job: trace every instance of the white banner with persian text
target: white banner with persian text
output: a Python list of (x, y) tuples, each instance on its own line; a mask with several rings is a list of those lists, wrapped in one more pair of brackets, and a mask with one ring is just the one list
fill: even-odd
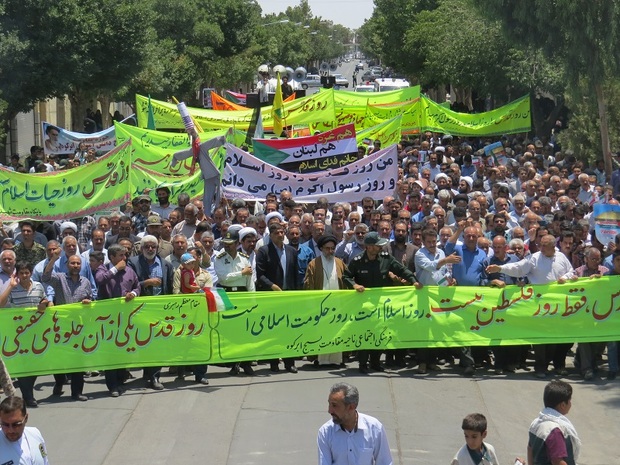
[(398, 174), (397, 147), (393, 145), (355, 162), (340, 168), (304, 174), (287, 171), (277, 168), (230, 144), (226, 144), (227, 158), (221, 182), (225, 198), (239, 198), (250, 200), (264, 200), (268, 193), (278, 194), (284, 190), (290, 191), (297, 202), (315, 202), (321, 197), (326, 197), (330, 203), (341, 201), (349, 202), (358, 201), (367, 196), (377, 200), (389, 195), (393, 195)]

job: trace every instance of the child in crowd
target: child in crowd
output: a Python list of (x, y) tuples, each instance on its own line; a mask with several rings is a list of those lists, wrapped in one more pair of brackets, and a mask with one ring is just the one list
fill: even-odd
[(183, 294), (194, 293), (200, 290), (200, 286), (197, 285), (195, 277), (194, 267), (196, 260), (192, 254), (188, 253), (184, 253), (181, 257), (181, 285), (180, 292)]
[(484, 415), (477, 413), (467, 415), (463, 420), (462, 425), (466, 443), (456, 454), (450, 465), (500, 465), (493, 446), (482, 441), (487, 437), (487, 421)]
[(528, 452), (528, 465), (537, 465), (557, 463), (569, 465), (575, 465), (579, 455), (581, 442), (574, 427), (571, 422), (566, 416), (571, 409), (572, 389), (571, 385), (561, 380), (554, 380), (547, 384), (544, 391), (543, 398), (545, 408), (540, 412), (538, 417), (533, 421), (529, 429)]

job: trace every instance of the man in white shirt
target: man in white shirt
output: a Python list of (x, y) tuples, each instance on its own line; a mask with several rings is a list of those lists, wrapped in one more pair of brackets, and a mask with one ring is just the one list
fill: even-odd
[(328, 402), (328, 413), (333, 417), (319, 429), (317, 441), (318, 447), (319, 465), (392, 465), (393, 461), (391, 455), (386, 433), (382, 424), (375, 418), (356, 411), (359, 400), (359, 393), (356, 387), (347, 383), (336, 383), (331, 387)]
[[(544, 235), (541, 240), (540, 251), (533, 254), (517, 262), (500, 265), (489, 265), (486, 269), (487, 274), (496, 273), (501, 273), (518, 278), (527, 276), (530, 284), (549, 284), (555, 282), (562, 284), (569, 280), (574, 280), (578, 279), (568, 258), (562, 253), (556, 250), (554, 235)], [(535, 375), (539, 378), (546, 378), (548, 363), (552, 360), (556, 373), (565, 377), (568, 373), (565, 366), (566, 355), (572, 344), (539, 344), (534, 346), (535, 358)]]
[(12, 396), (4, 399), (0, 404), (0, 423), (1, 427), (0, 438), (0, 463), (5, 464), (19, 464), (48, 465), (47, 453), (44, 440), (39, 430), (34, 427), (27, 427), (28, 416), (26, 406), (22, 398), (16, 396)]

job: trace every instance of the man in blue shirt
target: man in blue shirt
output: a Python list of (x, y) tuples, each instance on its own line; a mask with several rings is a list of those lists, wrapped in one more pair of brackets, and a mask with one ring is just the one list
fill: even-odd
[[(482, 279), (483, 265), (486, 258), (486, 253), (477, 246), (478, 234), (478, 230), (472, 226), (467, 226), (466, 220), (462, 220), (457, 223), (458, 226), (446, 245), (445, 250), (446, 255), (450, 255), (454, 252), (461, 257), (461, 262), (453, 264), (452, 271), (452, 275), (455, 280), (457, 285), (466, 286), (480, 286)], [(475, 369), (474, 359), (470, 347), (461, 347), (459, 351), (460, 355), (460, 365), (465, 368), (464, 373), (465, 376), (473, 376)], [(462, 232), (464, 241), (460, 246), (456, 244)]]

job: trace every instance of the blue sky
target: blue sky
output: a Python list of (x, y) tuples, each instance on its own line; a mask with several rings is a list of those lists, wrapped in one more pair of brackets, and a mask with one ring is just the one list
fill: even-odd
[[(307, 0), (314, 16), (319, 16), (324, 19), (331, 20), (337, 24), (341, 24), (348, 28), (355, 29), (359, 28), (372, 14), (374, 7), (373, 0)], [(264, 14), (277, 13), (285, 11), (287, 7), (300, 4), (298, 0), (257, 0)]]

